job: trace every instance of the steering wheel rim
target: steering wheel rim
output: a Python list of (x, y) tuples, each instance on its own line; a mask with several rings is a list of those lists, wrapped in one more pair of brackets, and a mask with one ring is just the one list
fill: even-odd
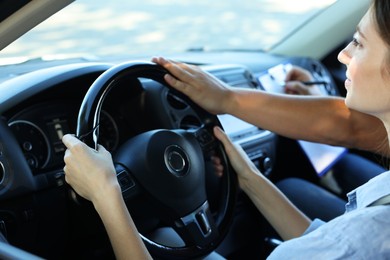
[[(195, 104), (187, 97), (167, 85), (163, 77), (168, 72), (162, 67), (153, 63), (140, 61), (131, 61), (114, 66), (106, 71), (98, 77), (87, 92), (81, 105), (78, 117), (76, 135), (84, 142), (92, 148), (97, 149), (98, 145), (99, 133), (98, 128), (101, 108), (105, 98), (111, 89), (117, 85), (116, 83), (125, 78), (147, 78), (158, 82), (172, 91), (190, 105), (203, 120), (203, 125), (199, 130), (208, 132), (210, 134), (214, 125), (221, 126), (217, 117), (205, 111)], [(200, 214), (201, 218), (206, 218), (206, 222), (215, 220), (215, 225), (211, 224), (214, 234), (205, 244), (200, 245), (196, 243), (178, 247), (174, 247), (161, 244), (150, 239), (140, 233), (144, 242), (152, 254), (161, 258), (190, 258), (202, 256), (208, 254), (216, 248), (226, 234), (233, 218), (234, 208), (238, 186), (237, 176), (227, 161), (227, 157), (221, 144), (214, 138), (213, 145), (218, 144), (218, 148), (225, 170), (224, 175), (226, 186), (224, 189), (226, 192), (221, 200), (222, 205), (220, 207), (216, 217), (212, 217), (209, 212), (206, 196), (206, 203), (197, 209), (196, 214), (192, 212), (188, 215)], [(185, 147), (188, 142), (194, 142), (194, 138), (199, 141), (196, 132), (192, 137), (188, 137), (188, 132), (179, 130), (157, 130), (152, 133), (145, 134), (151, 136), (149, 140), (156, 139), (154, 135), (161, 135), (172, 136), (172, 142), (180, 142), (180, 145)], [(136, 142), (132, 141), (127, 147), (132, 147)], [(199, 173), (191, 173), (193, 177)], [(137, 149), (143, 149), (141, 144)], [(176, 153), (178, 148), (172, 148)], [(184, 153), (188, 153), (187, 147)], [(122, 162), (129, 159), (121, 159)], [(190, 221), (194, 221), (192, 217)]]

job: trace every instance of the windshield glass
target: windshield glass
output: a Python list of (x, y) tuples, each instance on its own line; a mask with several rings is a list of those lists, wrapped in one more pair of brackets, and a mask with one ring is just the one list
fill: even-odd
[(148, 54), (155, 55), (192, 50), (265, 50), (278, 42), (292, 31), (336, 1), (337, 0), (296, 0), (292, 1), (278, 0), (227, 0), (221, 1), (199, 0), (195, 1), (185, 0), (144, 0), (140, 1), (104, 0), (77, 0), (41, 24), (0, 52), (0, 58), (19, 57), (43, 57), (53, 55), (91, 55), (99, 57), (112, 56), (124, 56), (138, 54)]

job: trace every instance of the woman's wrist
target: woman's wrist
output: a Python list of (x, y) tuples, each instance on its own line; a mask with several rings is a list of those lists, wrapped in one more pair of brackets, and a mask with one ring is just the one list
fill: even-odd
[(93, 197), (91, 201), (93, 204), (98, 213), (101, 209), (102, 210), (108, 206), (115, 204), (116, 201), (122, 199), (122, 195), (120, 187), (118, 183), (113, 183), (109, 185), (106, 185), (106, 188), (98, 193)]
[(223, 99), (222, 110), (222, 114), (234, 114), (234, 110), (235, 112), (239, 107), (239, 93), (237, 90), (230, 88), (228, 88), (226, 92), (225, 98)]
[(253, 186), (257, 186), (258, 178), (263, 178), (262, 174), (256, 169), (248, 168), (247, 172), (243, 174), (239, 174), (239, 182), (241, 189), (242, 189), (246, 192), (250, 192), (253, 188)]

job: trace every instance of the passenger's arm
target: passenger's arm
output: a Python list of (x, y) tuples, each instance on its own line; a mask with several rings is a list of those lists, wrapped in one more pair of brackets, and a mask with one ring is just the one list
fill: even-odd
[(273, 94), (258, 90), (233, 88), (196, 66), (192, 66), (181, 63), (169, 61), (162, 58), (154, 58), (153, 61), (165, 67), (174, 77), (166, 74), (165, 79), (171, 86), (187, 95), (196, 103), (210, 112), (216, 114), (231, 114), (260, 127), (290, 138), (360, 149), (382, 154), (389, 155), (389, 145), (385, 142), (387, 134), (381, 121), (374, 117), (347, 108), (343, 98), (334, 97), (308, 96), (297, 96)]
[(286, 240), (300, 236), (301, 236), (311, 223), (311, 220), (308, 218), (291, 203), (271, 182), (258, 171), (241, 147), (237, 144), (233, 144), (223, 131), (219, 127), (214, 129), (215, 136), (223, 143), (230, 162), (237, 173), (241, 189), (247, 194), (257, 208), (270, 223), (284, 240)]
[(152, 259), (139, 235), (131, 217), (123, 200), (120, 187), (118, 182), (110, 153), (100, 145), (98, 152), (92, 149), (73, 136), (68, 134), (63, 137), (63, 142), (67, 148), (64, 159), (66, 164), (64, 168), (65, 175), (65, 179), (79, 195), (92, 202), (102, 221), (107, 232), (117, 259)]

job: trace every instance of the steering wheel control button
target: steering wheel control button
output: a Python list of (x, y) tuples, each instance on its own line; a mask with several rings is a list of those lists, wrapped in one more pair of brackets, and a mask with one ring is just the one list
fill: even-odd
[(188, 157), (184, 150), (179, 146), (177, 145), (172, 145), (168, 147), (167, 147), (164, 153), (164, 158), (165, 164), (168, 170), (174, 175), (178, 177), (180, 177), (184, 176), (188, 173), (189, 167), (190, 162)]
[(115, 175), (117, 176), (119, 185), (121, 188), (123, 198), (127, 199), (132, 196), (132, 194), (136, 192), (134, 189), (135, 185), (135, 183), (128, 172), (125, 170), (121, 170)]
[(118, 181), (120, 185), (122, 192), (123, 193), (131, 189), (131, 188), (135, 186), (135, 184), (134, 182), (129, 175), (127, 171), (123, 170), (117, 174)]
[(210, 150), (214, 147), (207, 147), (214, 143), (214, 136), (211, 134), (206, 129), (202, 128), (199, 129), (199, 130), (195, 132), (195, 136), (198, 141), (203, 149), (207, 150), (211, 149)]
[(205, 212), (201, 211), (195, 215), (195, 217), (199, 226), (202, 231), (203, 235), (206, 236), (211, 232), (211, 228), (207, 218), (205, 214)]

